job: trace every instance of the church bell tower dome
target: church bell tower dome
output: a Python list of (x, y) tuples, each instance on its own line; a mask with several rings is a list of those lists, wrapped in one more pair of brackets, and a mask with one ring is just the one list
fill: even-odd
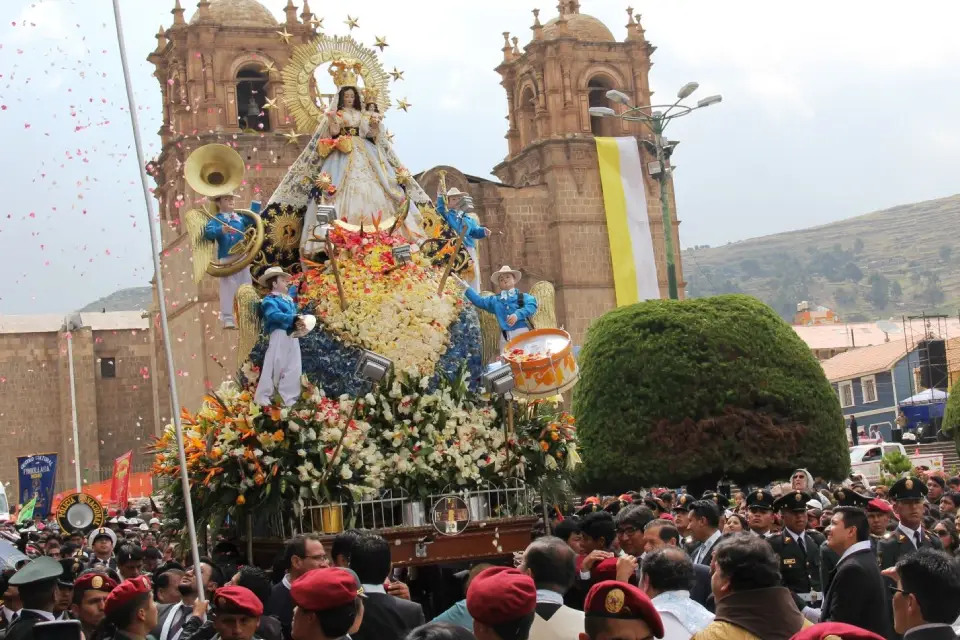
[[(279, 26), (278, 22), (268, 9), (256, 0), (208, 0), (210, 20), (221, 26), (234, 27), (268, 27)], [(201, 11), (196, 11), (189, 24), (197, 24), (201, 18)]]
[(615, 42), (616, 40), (609, 28), (600, 20), (592, 16), (580, 13), (578, 0), (562, 0), (558, 7), (560, 15), (546, 23), (543, 27), (543, 40), (555, 40), (560, 34), (559, 22), (561, 18), (566, 21), (568, 33), (578, 40), (588, 42)]

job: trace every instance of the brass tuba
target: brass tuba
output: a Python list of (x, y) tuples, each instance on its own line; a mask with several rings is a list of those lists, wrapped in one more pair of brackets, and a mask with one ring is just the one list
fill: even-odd
[[(264, 222), (256, 212), (237, 208), (236, 213), (251, 220), (254, 224), (245, 234), (244, 238), (231, 249), (231, 259), (222, 264), (215, 260), (215, 244), (204, 237), (204, 229), (207, 222), (215, 219), (216, 212), (206, 208), (190, 210), (184, 218), (193, 244), (194, 278), (198, 283), (205, 273), (215, 277), (225, 277), (239, 272), (251, 265), (262, 248), (265, 236)], [(211, 199), (231, 193), (242, 184), (245, 169), (243, 159), (236, 150), (224, 144), (208, 144), (193, 151), (187, 159), (184, 169), (185, 180), (194, 191)]]

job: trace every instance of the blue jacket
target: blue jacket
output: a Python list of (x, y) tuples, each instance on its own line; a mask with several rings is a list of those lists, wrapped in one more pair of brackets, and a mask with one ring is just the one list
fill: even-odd
[(210, 220), (205, 224), (204, 236), (207, 240), (216, 241), (218, 249), (218, 259), (228, 258), (231, 250), (243, 237), (243, 232), (252, 225), (252, 221), (248, 218), (239, 214), (232, 214), (218, 213), (215, 220)]
[[(487, 233), (479, 223), (473, 218), (465, 213), (461, 216), (457, 210), (448, 211), (445, 205), (444, 196), (438, 195), (436, 209), (444, 218), (448, 224), (458, 235), (464, 232), (464, 238), (463, 245), (468, 248), (475, 248), (476, 244), (476, 239), (482, 239), (487, 237)], [(466, 226), (465, 232), (462, 228)]]
[(298, 313), (298, 308), (293, 298), (296, 294), (296, 287), (291, 287), (288, 296), (272, 293), (263, 298), (261, 302), (261, 312), (263, 320), (263, 332), (269, 336), (274, 330), (281, 329), (289, 332), (293, 330)]
[[(531, 328), (527, 320), (537, 312), (538, 307), (536, 298), (529, 294), (522, 294), (515, 289), (495, 295), (482, 296), (471, 288), (466, 288), (466, 297), (477, 307), (495, 315), (502, 331), (509, 331), (521, 328)], [(507, 317), (513, 314), (517, 315), (517, 322), (512, 326), (507, 323)], [(522, 296), (522, 307), (520, 296)]]

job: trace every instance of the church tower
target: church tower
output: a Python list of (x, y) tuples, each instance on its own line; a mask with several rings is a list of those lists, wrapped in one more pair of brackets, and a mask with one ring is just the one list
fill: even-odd
[[(195, 148), (212, 143), (226, 144), (237, 150), (245, 162), (245, 180), (237, 192), (239, 208), (248, 208), (251, 200), (267, 200), (308, 139), (295, 135), (294, 124), (283, 103), (280, 70), (285, 65), (294, 46), (311, 41), (319, 24), (305, 0), (301, 11), (289, 0), (281, 23), (258, 0), (200, 0), (188, 22), (180, 0), (175, 0), (172, 26), (158, 30), (156, 49), (148, 56), (161, 89), (163, 122), (160, 132), (162, 151), (148, 166), (155, 180), (162, 241), (161, 263), (166, 291), (154, 293), (166, 299), (181, 404), (197, 408), (209, 386), (216, 386), (236, 368), (237, 331), (221, 329), (219, 318), (219, 287), (214, 278), (208, 276), (198, 285), (193, 282), (192, 251), (182, 216), (192, 209), (201, 207), (206, 201), (185, 183), (182, 166)], [(157, 341), (158, 358), (164, 358), (159, 335)]]
[[(576, 344), (581, 344), (589, 322), (616, 305), (609, 241), (594, 137), (636, 136), (644, 165), (657, 159), (642, 141), (652, 139), (652, 134), (643, 124), (590, 116), (589, 107), (602, 106), (623, 110), (604, 95), (610, 88), (625, 92), (636, 106), (652, 104), (648, 79), (654, 47), (647, 41), (638, 17), (628, 8), (627, 38), (619, 43), (601, 21), (580, 11), (580, 0), (560, 0), (557, 16), (542, 24), (539, 10), (533, 10), (532, 40), (520, 50), (519, 39), (504, 32), (503, 62), (497, 67), (506, 93), (508, 113), (508, 155), (493, 171), (503, 184), (498, 189), (502, 197), (483, 222), (504, 232), (489, 241), (490, 269), (504, 262), (529, 272), (531, 281), (546, 279), (556, 284), (558, 320), (572, 333)], [(658, 183), (651, 175), (643, 175), (661, 294), (666, 299), (668, 287)], [(680, 246), (671, 179), (669, 188), (675, 248)], [(680, 292), (684, 287), (679, 251), (675, 256)]]

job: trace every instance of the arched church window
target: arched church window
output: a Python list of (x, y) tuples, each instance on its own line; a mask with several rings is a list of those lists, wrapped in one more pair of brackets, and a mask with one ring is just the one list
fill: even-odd
[[(614, 108), (617, 106), (609, 100), (606, 96), (607, 91), (615, 88), (612, 81), (601, 75), (597, 75), (590, 79), (587, 86), (589, 94), (589, 107), (607, 107)], [(603, 137), (612, 137), (616, 135), (616, 119), (593, 116), (591, 116), (591, 130), (594, 136)]]
[(264, 109), (266, 104), (268, 76), (262, 68), (247, 66), (239, 70), (236, 77), (237, 87), (236, 94), (239, 125), (240, 129), (256, 132), (265, 132), (270, 131), (270, 121), (268, 113)]
[(521, 95), (519, 107), (519, 117), (521, 136), (521, 144), (524, 146), (528, 145), (535, 141), (537, 137), (537, 131), (535, 117), (535, 113), (536, 97), (532, 87), (528, 86), (523, 91)]

